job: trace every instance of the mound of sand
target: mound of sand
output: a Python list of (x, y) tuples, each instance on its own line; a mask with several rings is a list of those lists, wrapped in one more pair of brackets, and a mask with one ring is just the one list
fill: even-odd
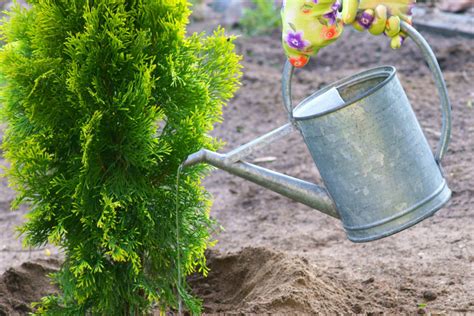
[[(246, 248), (238, 252), (224, 255), (217, 252), (208, 252), (208, 265), (211, 270), (207, 278), (196, 275), (189, 279), (196, 295), (204, 299), (205, 312), (210, 313), (228, 312), (237, 313), (314, 313), (323, 311), (327, 313), (359, 313), (363, 312), (358, 301), (365, 300), (365, 283), (352, 283), (323, 271), (312, 265), (305, 258), (272, 251), (265, 248)], [(364, 310), (373, 312), (382, 310), (380, 302), (375, 301), (363, 303)]]

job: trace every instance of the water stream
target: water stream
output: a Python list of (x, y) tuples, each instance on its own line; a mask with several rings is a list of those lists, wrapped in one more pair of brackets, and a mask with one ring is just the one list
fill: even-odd
[(182, 300), (180, 292), (180, 288), (182, 284), (181, 268), (180, 249), (180, 234), (179, 211), (179, 188), (180, 176), (183, 166), (184, 165), (180, 165), (177, 171), (176, 182), (176, 197), (175, 206), (176, 236), (177, 258), (178, 280), (177, 290), (178, 310), (178, 315), (182, 316)]

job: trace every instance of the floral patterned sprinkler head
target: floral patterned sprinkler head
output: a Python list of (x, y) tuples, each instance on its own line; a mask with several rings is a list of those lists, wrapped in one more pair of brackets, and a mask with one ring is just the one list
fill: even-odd
[(285, 39), (289, 47), (294, 48), (292, 49), (302, 50), (310, 44), (308, 41), (304, 40), (303, 36), (303, 32), (293, 32), (289, 31)]

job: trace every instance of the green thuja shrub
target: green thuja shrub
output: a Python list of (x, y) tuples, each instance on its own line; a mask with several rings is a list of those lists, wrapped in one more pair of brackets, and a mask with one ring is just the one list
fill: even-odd
[(19, 193), (14, 206), (27, 202), (31, 209), (27, 221), (20, 229), (28, 246), (40, 246), (50, 242), (64, 250), (65, 261), (54, 277), (60, 288), (60, 294), (44, 298), (37, 306), (37, 313), (65, 315), (134, 315), (147, 313), (155, 305), (162, 311), (177, 307), (181, 297), (184, 306), (193, 313), (200, 313), (200, 303), (190, 293), (183, 277), (196, 270), (207, 274), (204, 252), (209, 243), (212, 222), (209, 216), (210, 198), (199, 182), (207, 170), (204, 165), (183, 169), (178, 197), (176, 193), (177, 168), (188, 155), (202, 148), (216, 149), (219, 142), (207, 134), (221, 118), (221, 108), (236, 90), (240, 69), (238, 56), (234, 54), (233, 38), (225, 37), (223, 30), (217, 30), (213, 36), (185, 35), (189, 11), (187, 1), (180, 0), (29, 0), (30, 9), (15, 8), (1, 26), (1, 35), (6, 44), (0, 52), (0, 72), (7, 82), (1, 89), (2, 113), (8, 124), (2, 149), (10, 163), (8, 171), (11, 184)]

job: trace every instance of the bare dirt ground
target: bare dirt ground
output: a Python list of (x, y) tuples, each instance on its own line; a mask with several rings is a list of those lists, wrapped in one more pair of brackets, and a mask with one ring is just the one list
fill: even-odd
[[(447, 38), (424, 33), (439, 59), (448, 87), (453, 109), (453, 132), (449, 151), (443, 163), (453, 196), (447, 206), (425, 221), (396, 235), (374, 242), (358, 244), (348, 241), (339, 222), (307, 207), (221, 171), (216, 171), (205, 180), (205, 186), (215, 197), (212, 214), (225, 229), (214, 237), (220, 241), (209, 253), (210, 274), (208, 279), (193, 275), (190, 280), (195, 293), (203, 297), (206, 314), (316, 314), (354, 313), (375, 314), (474, 314), (474, 83), (474, 41), (463, 38)], [(430, 73), (413, 42), (408, 41), (400, 51), (391, 51), (387, 39), (347, 31), (342, 40), (324, 50), (309, 66), (295, 74), (293, 92), (295, 100), (300, 100), (326, 84), (370, 67), (389, 64), (398, 67), (398, 74), (430, 143), (435, 146), (439, 135), (440, 117), (439, 104)], [(227, 142), (223, 152), (255, 138), (287, 122), (280, 94), (281, 70), (284, 60), (279, 43), (279, 33), (269, 36), (238, 39), (238, 50), (244, 57), (244, 75), (241, 89), (225, 110), (223, 123), (213, 133)], [(14, 227), (22, 223), (26, 208), (12, 213), (8, 206), (14, 194), (6, 188), (6, 180), (2, 179), (0, 193), (0, 273), (27, 261), (50, 260), (39, 268), (31, 264), (6, 272), (0, 280), (0, 306), (0, 315), (25, 314), (25, 302), (38, 299), (50, 286), (42, 277), (59, 256), (56, 249), (25, 250), (14, 236)], [(295, 133), (248, 159), (273, 156), (277, 159), (260, 165), (306, 180), (320, 182), (319, 175), (299, 135)], [(21, 287), (9, 286), (12, 273), (43, 281), (34, 298), (21, 295)]]

